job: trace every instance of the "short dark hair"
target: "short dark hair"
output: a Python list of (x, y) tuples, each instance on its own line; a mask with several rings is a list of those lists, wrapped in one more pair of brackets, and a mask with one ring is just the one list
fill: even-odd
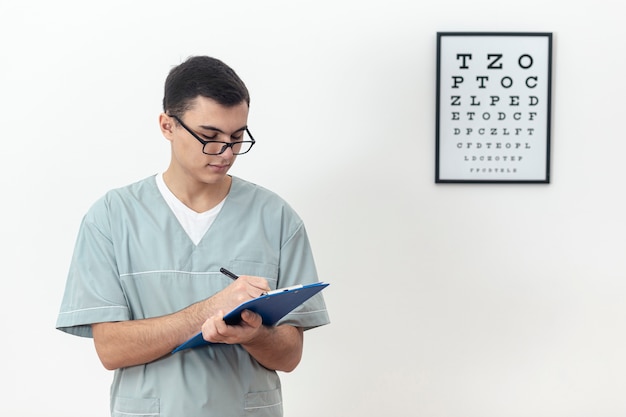
[(250, 98), (246, 86), (233, 69), (218, 59), (207, 56), (193, 56), (172, 69), (166, 79), (165, 83), (163, 103), (163, 109), (165, 113), (180, 116), (190, 108), (193, 101), (199, 96), (212, 99), (224, 106), (235, 106), (245, 101), (249, 106)]

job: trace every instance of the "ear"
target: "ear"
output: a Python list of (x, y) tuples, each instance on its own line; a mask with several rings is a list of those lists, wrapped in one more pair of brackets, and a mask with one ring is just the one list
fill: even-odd
[(164, 137), (168, 140), (172, 140), (173, 133), (174, 121), (171, 117), (164, 113), (159, 114), (159, 126), (162, 133)]

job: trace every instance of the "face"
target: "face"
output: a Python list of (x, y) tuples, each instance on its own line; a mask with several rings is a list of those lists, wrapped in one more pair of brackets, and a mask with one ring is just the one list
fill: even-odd
[[(172, 117), (162, 113), (160, 117), (160, 125), (163, 135), (171, 142), (172, 158), (169, 170), (178, 175), (184, 176), (185, 179), (206, 184), (218, 184), (223, 181), (236, 158), (230, 147), (219, 155), (207, 155), (202, 152), (203, 145)], [(242, 140), (247, 123), (249, 109), (247, 103), (243, 102), (239, 105), (228, 107), (220, 105), (214, 100), (203, 97), (197, 97), (189, 110), (182, 115), (178, 115), (182, 122), (202, 139), (206, 141), (211, 140), (229, 142)]]

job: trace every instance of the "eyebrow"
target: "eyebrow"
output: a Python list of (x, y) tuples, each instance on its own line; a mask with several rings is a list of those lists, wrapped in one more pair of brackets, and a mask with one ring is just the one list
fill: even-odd
[[(219, 133), (226, 134), (226, 132), (225, 132), (219, 128), (209, 125), (199, 125), (198, 128), (205, 130), (209, 130), (218, 132)], [(244, 131), (247, 129), (247, 125), (246, 125), (234, 131), (231, 135), (239, 132)]]

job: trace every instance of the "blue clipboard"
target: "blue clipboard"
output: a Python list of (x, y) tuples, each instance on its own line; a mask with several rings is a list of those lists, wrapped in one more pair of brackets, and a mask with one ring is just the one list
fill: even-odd
[[(281, 319), (296, 308), (329, 285), (329, 283), (319, 282), (318, 283), (299, 285), (275, 290), (245, 302), (241, 304), (224, 316), (224, 321), (230, 325), (237, 325), (241, 320), (241, 313), (245, 310), (253, 311), (261, 316), (263, 325), (269, 326), (273, 326)], [(173, 350), (172, 354), (182, 350), (201, 346), (211, 344), (202, 337), (202, 333), (200, 332)]]

